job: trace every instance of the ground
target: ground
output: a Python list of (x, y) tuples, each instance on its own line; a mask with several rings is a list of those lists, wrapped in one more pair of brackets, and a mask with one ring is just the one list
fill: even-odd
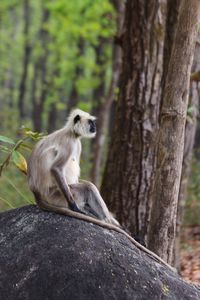
[(188, 282), (192, 282), (196, 284), (200, 285), (200, 226), (195, 226), (191, 227), (188, 227), (184, 228), (181, 251), (181, 274)]

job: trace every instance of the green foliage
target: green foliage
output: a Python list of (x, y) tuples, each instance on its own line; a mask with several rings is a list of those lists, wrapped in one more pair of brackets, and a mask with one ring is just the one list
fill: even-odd
[[(61, 88), (67, 81), (71, 81), (71, 85), (72, 87), (74, 79), (79, 95), (84, 98), (91, 98), (90, 93), (91, 89), (95, 88), (99, 83), (99, 77), (96, 71), (96, 60), (94, 47), (97, 46), (102, 38), (107, 39), (113, 36), (115, 30), (113, 14), (113, 9), (109, 1), (73, 1), (64, 1), (49, 2), (47, 5), (51, 13), (51, 17), (47, 25), (51, 40), (49, 47), (51, 51), (51, 55), (50, 60), (52, 65), (56, 64), (59, 77), (55, 82), (57, 89)], [(109, 62), (108, 68), (110, 67), (111, 61), (111, 52), (105, 50), (105, 60)], [(77, 75), (77, 69), (82, 70), (81, 74)], [(108, 44), (108, 48), (111, 48), (111, 44)], [(104, 68), (103, 64), (101, 67)]]
[(0, 178), (0, 211), (12, 208), (14, 208), (32, 203), (34, 203), (34, 200), (32, 194), (29, 190), (27, 183), (27, 180), (25, 175), (21, 173), (12, 165), (10, 167), (5, 170), (3, 174)]
[(193, 160), (192, 165), (191, 176), (188, 191), (188, 195), (186, 203), (185, 216), (185, 224), (190, 225), (200, 225), (200, 217), (199, 219), (200, 211), (200, 183), (199, 185), (200, 179), (200, 161), (198, 160), (194, 157)]
[[(24, 151), (27, 155), (27, 151), (30, 151), (33, 147), (27, 142), (31, 140), (34, 141), (38, 141), (44, 135), (37, 132), (32, 131), (28, 128), (23, 127), (20, 132), (21, 132), (22, 138), (15, 142), (14, 140), (8, 137), (0, 135), (0, 191), (0, 210), (9, 207), (16, 207), (23, 204), (28, 203), (33, 203), (32, 197), (29, 194), (25, 179), (24, 177), (17, 173), (16, 169), (13, 168), (14, 165), (17, 169), (26, 175), (27, 173), (27, 164), (26, 159), (24, 156)], [(9, 198), (8, 194), (12, 194), (12, 198)], [(8, 168), (11, 164), (11, 170)], [(17, 193), (17, 199), (16, 196), (16, 191)], [(28, 195), (26, 198), (26, 193)], [(13, 201), (9, 199), (14, 199)]]
[[(43, 136), (38, 133), (32, 131), (33, 125), (33, 111), (41, 96), (42, 92), (46, 90), (42, 111), (42, 130), (46, 131), (48, 127), (48, 118), (53, 104), (57, 110), (57, 127), (62, 126), (65, 121), (68, 104), (73, 99), (75, 90), (77, 107), (89, 112), (95, 106), (94, 102), (100, 99), (93, 99), (93, 90), (104, 83), (106, 92), (108, 88), (112, 74), (112, 40), (115, 33), (115, 12), (109, 0), (79, 0), (73, 1), (59, 0), (55, 1), (49, 0), (28, 0), (29, 12), (28, 20), (29, 26), (25, 33), (26, 16), (25, 9), (25, 1), (15, 0), (0, 0), (0, 7), (0, 90), (0, 171), (2, 175), (0, 179), (0, 209), (4, 209), (10, 206), (18, 206), (25, 202), (25, 198), (32, 202), (32, 197), (27, 187), (26, 180), (26, 159), (35, 141)], [(25, 55), (25, 45), (30, 50), (25, 87), (24, 106), (25, 116), (22, 121), (19, 116), (19, 95)], [(90, 143), (86, 142), (83, 154), (82, 177), (88, 178), (90, 163)], [(42, 63), (46, 58), (46, 75), (42, 81), (43, 72)], [(38, 67), (35, 88), (33, 85), (36, 66)], [(48, 12), (48, 16), (44, 22), (44, 11)], [(98, 57), (98, 49), (102, 51), (100, 61)], [(17, 129), (23, 124), (25, 125), (21, 131)], [(35, 92), (35, 102), (32, 97)]]
[[(24, 1), (15, 0), (2, 0), (0, 4), (0, 18), (1, 26), (0, 37), (1, 41), (0, 46), (0, 79), (2, 84), (0, 102), (5, 107), (11, 105), (17, 115), (17, 104), (19, 93), (20, 80), (23, 70), (24, 47), (27, 40), (31, 51), (31, 58), (28, 67), (28, 79), (26, 88), (25, 103), (25, 109), (28, 123), (32, 109), (32, 84), (34, 73), (34, 64), (40, 61), (41, 57), (45, 52), (43, 41), (40, 36), (40, 30), (46, 31), (47, 37), (45, 44), (48, 56), (47, 61), (47, 74), (46, 83), (48, 90), (45, 99), (43, 118), (45, 130), (47, 117), (50, 105), (55, 102), (60, 111), (65, 111), (67, 103), (71, 96), (71, 92), (74, 86), (75, 86), (79, 98), (87, 102), (91, 102), (92, 98), (91, 90), (97, 87), (101, 82), (100, 73), (100, 69), (111, 70), (112, 52), (112, 38), (115, 33), (115, 15), (114, 10), (109, 0), (81, 0), (71, 1), (59, 0), (55, 1), (47, 0), (43, 1), (39, 0), (29, 0), (30, 11), (28, 36), (25, 36), (24, 29)], [(96, 61), (96, 47), (101, 46), (102, 40), (107, 41), (104, 44), (102, 54), (102, 64), (97, 66)], [(42, 21), (44, 9), (49, 12), (49, 16), (45, 22)], [(36, 93), (38, 98), (42, 87), (41, 82), (38, 82)], [(107, 71), (108, 77), (104, 78), (105, 82), (109, 82), (111, 74)]]
[(7, 143), (12, 145), (16, 143), (10, 138), (0, 135), (0, 142), (2, 142)]
[(0, 151), (1, 149), (4, 153), (6, 152), (7, 154), (4, 160), (0, 165), (0, 177), (2, 173), (4, 169), (4, 168), (8, 166), (11, 160), (12, 160), (19, 170), (26, 174), (27, 168), (26, 160), (23, 155), (23, 154), (19, 152), (19, 150), (24, 149), (29, 150), (30, 148), (29, 144), (27, 144), (27, 140), (30, 139), (37, 141), (41, 138), (42, 138), (44, 134), (36, 132), (31, 131), (29, 128), (23, 127), (22, 126), (21, 133), (24, 137), (23, 137), (16, 142), (10, 138), (1, 135), (0, 138), (0, 142), (4, 144), (9, 144), (9, 147), (0, 144)]

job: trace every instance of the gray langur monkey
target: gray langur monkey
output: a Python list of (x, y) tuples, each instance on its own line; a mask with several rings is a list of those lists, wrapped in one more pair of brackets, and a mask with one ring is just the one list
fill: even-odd
[(140, 244), (121, 228), (119, 224), (109, 211), (97, 188), (91, 182), (85, 181), (79, 181), (80, 171), (80, 162), (81, 146), (80, 137), (93, 138), (96, 133), (95, 117), (76, 108), (70, 115), (66, 124), (62, 129), (56, 131), (40, 140), (34, 148), (28, 161), (28, 184), (35, 197), (36, 202), (40, 208), (62, 214), (92, 223), (108, 229), (116, 231), (125, 235), (132, 243), (151, 257), (174, 270), (174, 269), (155, 254)]
[(86, 181), (79, 181), (80, 171), (80, 166), (81, 144), (80, 137), (93, 138), (96, 133), (95, 117), (78, 109), (76, 109), (71, 113), (65, 126), (61, 129), (45, 137), (38, 143), (36, 145), (28, 161), (28, 180), (29, 186), (35, 197), (36, 201), (39, 206), (52, 205), (59, 210), (62, 207), (70, 209), (75, 212), (78, 212), (93, 217), (111, 224), (120, 225), (112, 216), (94, 184)]

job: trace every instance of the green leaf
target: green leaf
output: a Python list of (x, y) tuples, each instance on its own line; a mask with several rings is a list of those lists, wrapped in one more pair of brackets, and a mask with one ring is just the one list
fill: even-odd
[(16, 151), (13, 151), (12, 155), (12, 159), (14, 163), (20, 171), (21, 171), (26, 174), (27, 174), (27, 164), (26, 160), (23, 155), (19, 152), (15, 150)]
[(29, 137), (34, 140), (38, 140), (42, 138), (45, 134), (44, 133), (34, 132), (27, 127), (22, 126), (21, 129), (24, 135), (28, 137)]
[(20, 145), (20, 148), (24, 148), (23, 149), (31, 151), (33, 147), (33, 146), (30, 145), (26, 143), (27, 144), (23, 143)]
[(5, 136), (0, 135), (0, 141), (2, 142), (11, 144), (15, 144), (15, 142), (11, 139)]
[(195, 111), (195, 107), (193, 106), (189, 106), (187, 110), (187, 113), (193, 113)]
[(10, 153), (10, 149), (2, 145), (0, 145), (0, 150), (3, 152)]

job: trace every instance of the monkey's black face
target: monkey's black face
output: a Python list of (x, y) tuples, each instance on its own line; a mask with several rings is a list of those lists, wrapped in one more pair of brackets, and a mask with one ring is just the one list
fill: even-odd
[(94, 120), (89, 119), (88, 122), (88, 123), (90, 127), (90, 129), (89, 129), (91, 133), (95, 133), (96, 131), (96, 124)]
[(88, 115), (90, 114), (84, 113), (83, 115), (79, 114), (76, 114), (73, 119), (73, 124), (74, 122), (73, 129), (77, 136), (82, 137), (88, 138), (92, 138), (95, 137), (96, 131), (95, 117)]

